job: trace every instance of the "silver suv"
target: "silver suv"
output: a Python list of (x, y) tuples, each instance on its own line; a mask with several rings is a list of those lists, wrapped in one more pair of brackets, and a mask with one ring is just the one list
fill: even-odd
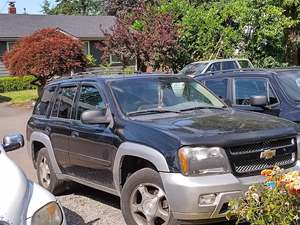
[(252, 63), (247, 59), (217, 59), (219, 60), (201, 61), (200, 61), (189, 64), (182, 69), (179, 73), (181, 75), (191, 76), (193, 77), (198, 76), (202, 74), (208, 73), (212, 73), (218, 71), (222, 71), (240, 69), (253, 69), (254, 67)]

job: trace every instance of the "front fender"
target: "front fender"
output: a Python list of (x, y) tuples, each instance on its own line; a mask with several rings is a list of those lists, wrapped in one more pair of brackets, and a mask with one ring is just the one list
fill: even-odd
[(42, 143), (47, 149), (51, 162), (51, 164), (55, 173), (57, 174), (61, 174), (62, 173), (57, 163), (53, 149), (50, 139), (47, 135), (41, 132), (36, 132), (36, 131), (31, 134), (30, 140), (27, 147), (28, 154), (31, 160), (32, 160), (34, 155), (33, 150), (33, 142), (36, 141)]
[(152, 163), (156, 168), (159, 172), (170, 172), (169, 167), (165, 158), (159, 151), (153, 148), (140, 144), (129, 142), (124, 142), (119, 146), (114, 162), (113, 170), (114, 182), (117, 193), (120, 195), (121, 189), (120, 191), (121, 172), (120, 170), (122, 161), (125, 156), (132, 156), (141, 158), (146, 160)]

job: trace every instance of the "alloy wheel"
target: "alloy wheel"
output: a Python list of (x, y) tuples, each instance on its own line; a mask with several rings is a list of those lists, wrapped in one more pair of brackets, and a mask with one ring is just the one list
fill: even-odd
[(170, 219), (171, 214), (170, 211), (170, 207), (167, 200), (165, 192), (161, 188), (156, 185), (152, 184), (140, 184), (132, 193), (130, 200), (130, 210), (133, 217), (135, 221), (138, 225), (167, 225)]
[(40, 173), (40, 181), (43, 187), (48, 188), (49, 188), (51, 180), (51, 174), (47, 158), (45, 157), (44, 156), (41, 160), (39, 167)]

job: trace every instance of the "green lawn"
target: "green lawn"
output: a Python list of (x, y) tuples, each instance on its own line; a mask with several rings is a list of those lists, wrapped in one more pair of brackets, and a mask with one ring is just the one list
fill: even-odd
[(14, 104), (24, 104), (29, 103), (36, 100), (37, 98), (37, 90), (34, 89), (35, 90), (12, 91), (14, 92), (12, 92), (0, 93), (0, 103), (3, 102), (8, 102)]

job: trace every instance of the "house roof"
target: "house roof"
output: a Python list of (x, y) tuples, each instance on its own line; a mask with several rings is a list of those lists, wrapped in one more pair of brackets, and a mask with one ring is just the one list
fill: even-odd
[(80, 16), (58, 15), (39, 15), (17, 14), (13, 15), (7, 14), (0, 14), (0, 40), (10, 39), (14, 39), (26, 36), (40, 29), (48, 27), (58, 28), (78, 38), (83, 39), (91, 40), (92, 39), (103, 39), (104, 35), (101, 29), (109, 31), (109, 30), (115, 23), (115, 17), (109, 16)]

